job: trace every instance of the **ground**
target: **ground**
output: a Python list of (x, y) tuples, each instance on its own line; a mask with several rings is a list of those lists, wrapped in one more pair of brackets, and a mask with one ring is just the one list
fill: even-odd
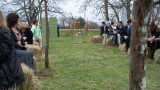
[[(44, 63), (43, 61), (38, 63), (39, 70), (43, 73), (47, 73), (51, 72), (53, 73), (47, 76), (39, 76), (39, 79), (43, 88), (41, 89), (44, 90), (128, 90), (129, 82), (129, 56), (125, 53), (121, 52), (118, 48), (113, 47), (103, 48), (102, 44), (96, 44), (90, 43), (90, 37), (94, 35), (99, 35), (99, 31), (95, 31), (89, 32), (89, 35), (85, 37), (85, 40), (89, 43), (82, 43), (83, 39), (82, 37), (77, 37), (76, 36), (74, 40), (71, 40), (71, 37), (65, 37), (66, 30), (61, 30), (60, 33), (61, 38), (54, 38), (50, 39), (49, 60), (50, 58), (49, 64), (50, 62), (50, 70), (44, 70)], [(147, 58), (147, 78), (146, 76), (147, 82), (147, 89), (150, 90), (160, 90), (160, 65), (156, 64), (151, 60)]]

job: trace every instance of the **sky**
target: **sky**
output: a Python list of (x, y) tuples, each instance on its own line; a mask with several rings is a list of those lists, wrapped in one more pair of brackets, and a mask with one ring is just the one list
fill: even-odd
[[(80, 9), (79, 11), (81, 4), (82, 6), (82, 2), (85, 0), (79, 0), (79, 3), (78, 0), (70, 0), (66, 2), (65, 3), (60, 5), (60, 6), (63, 10), (63, 11), (67, 13), (66, 15), (69, 16), (71, 16), (70, 12), (71, 12), (73, 16), (77, 18), (81, 16), (83, 19), (84, 17), (84, 13), (80, 13)], [(93, 12), (93, 8), (88, 8), (86, 14), (86, 21), (88, 17), (88, 21), (91, 21), (98, 22), (98, 18), (94, 15), (96, 14), (91, 13)]]

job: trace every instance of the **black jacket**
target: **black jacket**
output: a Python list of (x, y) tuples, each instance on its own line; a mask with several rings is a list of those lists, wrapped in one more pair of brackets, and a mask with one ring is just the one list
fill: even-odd
[(156, 31), (156, 28), (155, 28), (152, 30), (151, 31), (152, 36), (155, 36), (155, 38), (159, 38), (160, 34), (160, 33)]
[(126, 41), (124, 36), (128, 36), (127, 35), (128, 26), (124, 26), (121, 31), (121, 43), (125, 42)]
[(17, 56), (15, 50), (14, 41), (10, 32), (3, 28), (0, 28), (0, 58), (1, 56), (0, 61), (0, 90), (2, 90), (15, 87), (15, 85), (16, 85), (24, 81), (24, 77), (23, 72), (21, 67), (20, 62), (21, 61), (17, 60)]
[(26, 28), (25, 32), (24, 33), (25, 37), (27, 37), (26, 41), (24, 42), (27, 42), (29, 44), (33, 44), (33, 34), (30, 28)]
[(106, 30), (106, 32), (107, 35), (109, 33), (108, 28), (108, 26), (105, 27), (105, 29), (106, 29), (104, 32), (104, 26), (101, 26), (100, 30), (101, 30), (100, 36), (101, 34), (101, 37), (103, 33), (104, 35)]
[(122, 31), (124, 27), (125, 26), (118, 27), (120, 26), (117, 26), (117, 30), (119, 30), (119, 31), (120, 36)]

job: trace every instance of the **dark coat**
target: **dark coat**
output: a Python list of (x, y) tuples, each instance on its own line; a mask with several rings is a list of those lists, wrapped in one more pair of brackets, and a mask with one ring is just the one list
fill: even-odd
[(26, 28), (25, 32), (24, 33), (25, 37), (27, 37), (26, 41), (24, 42), (27, 42), (29, 44), (33, 44), (33, 34), (30, 28)]
[(123, 31), (124, 26), (118, 27), (120, 26), (117, 26), (117, 30), (120, 32), (118, 32), (121, 36), (122, 29)]
[(11, 34), (10, 33), (10, 32), (3, 28), (0, 28), (0, 58), (1, 56), (0, 61), (0, 90), (11, 88), (15, 87), (15, 85), (19, 84), (24, 81), (24, 77), (23, 73), (19, 60), (17, 60), (17, 56), (15, 52), (14, 40), (13, 39)]
[(127, 36), (127, 32), (128, 26), (124, 26), (121, 30), (121, 35), (120, 33), (121, 37), (121, 43), (127, 42), (126, 41), (124, 36)]
[(155, 36), (155, 38), (159, 38), (160, 35), (159, 30), (157, 33), (156, 28), (154, 28), (151, 32), (152, 36)]
[(131, 32), (131, 27), (127, 27), (127, 37), (128, 37), (126, 41), (126, 48), (128, 51), (129, 46), (130, 48), (130, 44)]
[(104, 31), (104, 25), (103, 27), (102, 25), (100, 29), (101, 31), (100, 35), (102, 36), (102, 34), (106, 34), (105, 33), (105, 30), (106, 32), (107, 35), (109, 33), (108, 29), (109, 27), (107, 25)]

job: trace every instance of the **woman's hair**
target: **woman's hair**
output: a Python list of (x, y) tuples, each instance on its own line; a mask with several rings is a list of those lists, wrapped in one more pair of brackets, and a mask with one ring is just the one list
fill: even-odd
[(111, 24), (112, 25), (116, 22), (112, 21)]
[(0, 9), (0, 27), (5, 28), (7, 28), (6, 22), (2, 13)]
[(19, 15), (15, 13), (9, 13), (7, 16), (7, 25), (9, 28), (13, 27), (18, 23)]
[(38, 21), (39, 20), (34, 20), (33, 22), (34, 26)]
[(22, 32), (26, 32), (25, 31), (27, 27), (27, 24), (24, 22), (20, 22), (20, 23), (19, 27)]
[(158, 31), (158, 27), (159, 26), (155, 25), (155, 21), (159, 19), (153, 19), (150, 25), (150, 30), (152, 31), (156, 30), (158, 33), (159, 29)]

